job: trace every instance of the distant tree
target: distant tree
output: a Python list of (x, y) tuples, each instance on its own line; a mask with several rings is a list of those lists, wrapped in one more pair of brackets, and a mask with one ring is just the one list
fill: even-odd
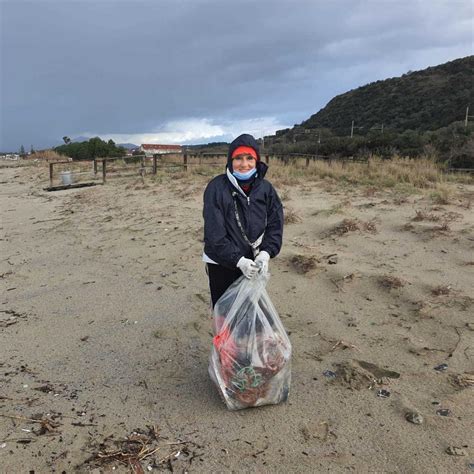
[(96, 158), (119, 156), (123, 156), (126, 154), (126, 150), (121, 147), (117, 147), (112, 140), (105, 142), (98, 137), (94, 137), (87, 141), (78, 143), (69, 142), (67, 144), (56, 147), (55, 151), (63, 155), (69, 156), (75, 160), (90, 160)]
[(30, 152), (30, 154), (34, 154), (35, 152), (34, 147), (33, 149), (33, 145), (31, 145)]
[(23, 145), (21, 145), (19, 151), (19, 155), (22, 156), (22, 157), (26, 155), (25, 149)]
[(71, 143), (71, 139), (67, 136), (65, 136), (62, 138), (65, 144), (67, 145)]

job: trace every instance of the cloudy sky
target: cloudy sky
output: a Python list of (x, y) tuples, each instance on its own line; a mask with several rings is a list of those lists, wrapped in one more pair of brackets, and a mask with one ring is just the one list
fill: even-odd
[(40, 148), (59, 144), (63, 136), (98, 136), (118, 142), (147, 143), (204, 143), (231, 139), (244, 131), (260, 136), (301, 122), (320, 109), (335, 95), (376, 80), (387, 78), (473, 54), (473, 2), (469, 0), (202, 0), (64, 0), (48, 1), (0, 0), (0, 132), (0, 151), (17, 150), (20, 146)]

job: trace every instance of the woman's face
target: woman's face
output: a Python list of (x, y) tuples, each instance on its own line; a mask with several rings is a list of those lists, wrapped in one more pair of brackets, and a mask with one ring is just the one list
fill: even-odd
[(233, 170), (241, 173), (245, 173), (250, 171), (256, 167), (256, 159), (252, 156), (248, 154), (240, 154), (232, 159), (232, 166)]

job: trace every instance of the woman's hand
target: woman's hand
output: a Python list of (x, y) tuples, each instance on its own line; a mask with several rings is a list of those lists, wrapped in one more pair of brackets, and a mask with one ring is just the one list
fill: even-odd
[(246, 278), (250, 279), (256, 275), (259, 269), (259, 268), (253, 260), (243, 257), (241, 257), (237, 264), (237, 269), (238, 267)]
[(265, 275), (268, 271), (270, 256), (266, 251), (261, 251), (257, 256), (255, 259), (255, 263), (259, 268), (259, 272)]

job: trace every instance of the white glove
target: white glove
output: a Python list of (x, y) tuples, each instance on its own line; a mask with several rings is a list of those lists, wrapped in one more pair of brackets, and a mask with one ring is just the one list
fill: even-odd
[(261, 251), (257, 256), (255, 259), (255, 263), (259, 268), (259, 272), (265, 275), (268, 271), (270, 256), (266, 251)]
[(238, 267), (246, 278), (250, 279), (256, 275), (259, 269), (258, 267), (253, 260), (243, 257), (241, 257), (238, 262), (237, 265), (237, 269)]

